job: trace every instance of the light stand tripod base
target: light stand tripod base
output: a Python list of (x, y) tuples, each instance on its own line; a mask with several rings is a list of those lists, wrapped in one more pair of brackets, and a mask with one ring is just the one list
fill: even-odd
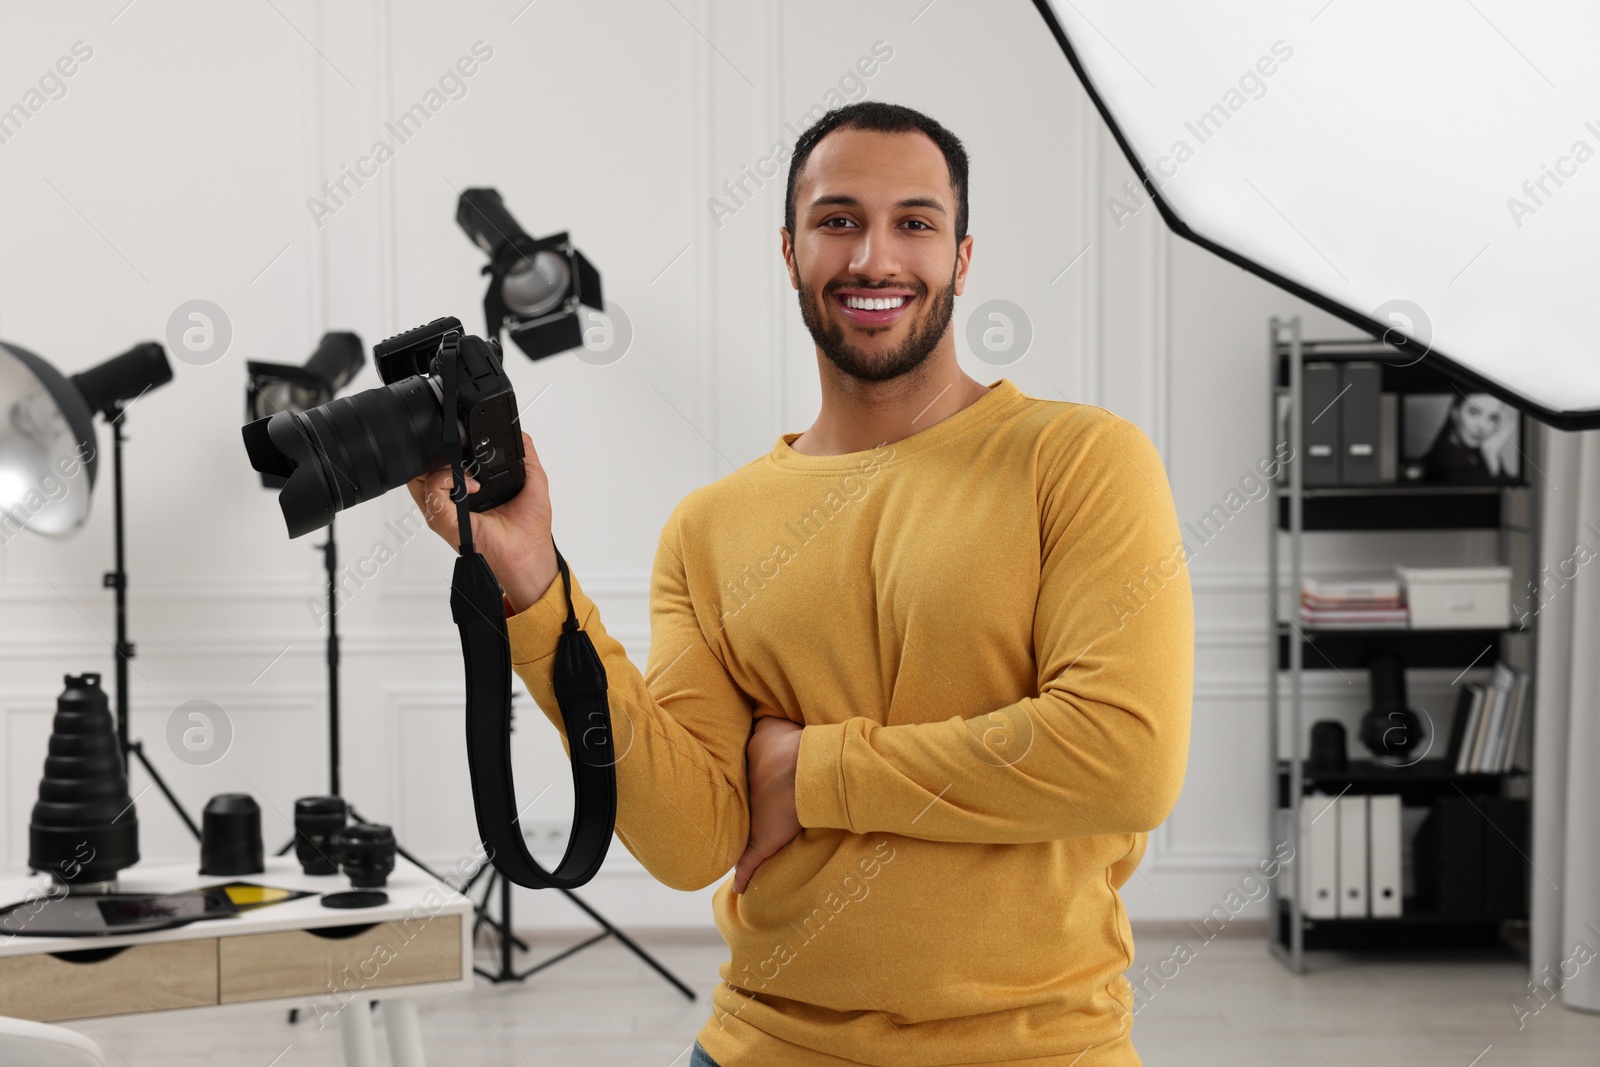
[[(523, 981), (530, 976), (608, 937), (614, 937), (691, 1001), (698, 999), (692, 990), (644, 949), (568, 889), (560, 888), (560, 892), (602, 927), (601, 931), (586, 940), (559, 952), (520, 972), (513, 966), (513, 945), (527, 952), (529, 946), (511, 934), (504, 918), (511, 914), (512, 883), (486, 863), (474, 876), (465, 889), (469, 892), (479, 876), (488, 870), (489, 878), (481, 901), (474, 902), (480, 916), (474, 926), (474, 939), (481, 924), (486, 923), (497, 932), (499, 943), (499, 968), (495, 972), (474, 966), (474, 973), (494, 984)], [(495, 891), (498, 884), (502, 919), (496, 919), (488, 914), (488, 901)]]
[(125, 526), (123, 484), (123, 448), (124, 440), (122, 420), (126, 407), (118, 402), (110, 419), (113, 439), (113, 497), (115, 569), (104, 575), (104, 586), (114, 589), (116, 606), (115, 671), (116, 688), (115, 713), (117, 734), (125, 770), (131, 773), (131, 756), (136, 758), (198, 842), (201, 838), (201, 829), (189, 815), (144, 753), (142, 743), (131, 740), (129, 723), (128, 670), (136, 649), (127, 639), (127, 575), (125, 563)]

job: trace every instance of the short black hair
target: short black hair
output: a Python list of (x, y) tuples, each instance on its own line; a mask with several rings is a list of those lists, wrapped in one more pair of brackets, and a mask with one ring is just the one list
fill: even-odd
[(837, 129), (857, 129), (871, 132), (896, 133), (920, 131), (931, 139), (944, 155), (957, 205), (955, 225), (957, 245), (967, 236), (968, 218), (968, 157), (960, 140), (936, 120), (912, 108), (878, 101), (858, 101), (831, 110), (802, 132), (795, 145), (787, 180), (784, 224), (791, 236), (795, 233), (795, 189), (798, 177), (814, 148), (827, 134)]

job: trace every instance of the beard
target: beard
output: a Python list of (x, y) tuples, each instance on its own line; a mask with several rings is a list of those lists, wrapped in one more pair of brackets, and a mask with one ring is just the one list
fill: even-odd
[(921, 320), (913, 322), (905, 340), (887, 352), (871, 353), (852, 345), (846, 338), (846, 327), (822, 305), (824, 301), (832, 301), (832, 288), (820, 294), (801, 278), (799, 300), (803, 320), (818, 348), (831, 363), (845, 374), (860, 381), (888, 381), (914, 371), (923, 364), (949, 329), (953, 316), (953, 271), (950, 283), (932, 293), (931, 301), (925, 287), (918, 287), (915, 298), (924, 304)]

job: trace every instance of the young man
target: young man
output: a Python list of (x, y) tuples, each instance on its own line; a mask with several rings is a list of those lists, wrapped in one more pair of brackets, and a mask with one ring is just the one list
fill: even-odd
[[(1005, 1064), (1009, 1067), (1121, 1067), (1140, 1063), (1131, 1043), (1131, 932), (1118, 894), (1176, 801), (1186, 766), (1193, 670), (1191, 591), (1175, 512), (1160, 458), (1142, 430), (1099, 407), (1030, 398), (1005, 378), (983, 386), (959, 369), (950, 319), (970, 263), (966, 153), (941, 125), (907, 108), (865, 101), (832, 111), (798, 139), (791, 164), (781, 248), (817, 351), (823, 408), (806, 432), (782, 434), (769, 453), (687, 496), (669, 516), (654, 561), (648, 670), (633, 667), (573, 575), (572, 603), (606, 666), (617, 753), (618, 838), (659, 881), (693, 891), (735, 872), (713, 895), (715, 921), (731, 948), (692, 1062), (733, 1067)], [(549, 675), (566, 604), (552, 546), (547, 479), (528, 440), (526, 489), (511, 503), (473, 518), (475, 540), (505, 587), (515, 668), (558, 731), (563, 729)], [(450, 478), (444, 471), (412, 485), (436, 529), (454, 545), (454, 507), (440, 506)]]

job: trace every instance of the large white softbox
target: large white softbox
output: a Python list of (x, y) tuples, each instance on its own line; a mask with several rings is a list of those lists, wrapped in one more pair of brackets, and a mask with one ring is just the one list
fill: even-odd
[(1600, 37), (1600, 4), (1568, 0), (1305, 0), (1035, 0), (1036, 6), (1174, 232), (1396, 346), (1395, 361), (1438, 360), (1458, 377), (1564, 430), (1600, 428), (1600, 65), (1592, 55)]

